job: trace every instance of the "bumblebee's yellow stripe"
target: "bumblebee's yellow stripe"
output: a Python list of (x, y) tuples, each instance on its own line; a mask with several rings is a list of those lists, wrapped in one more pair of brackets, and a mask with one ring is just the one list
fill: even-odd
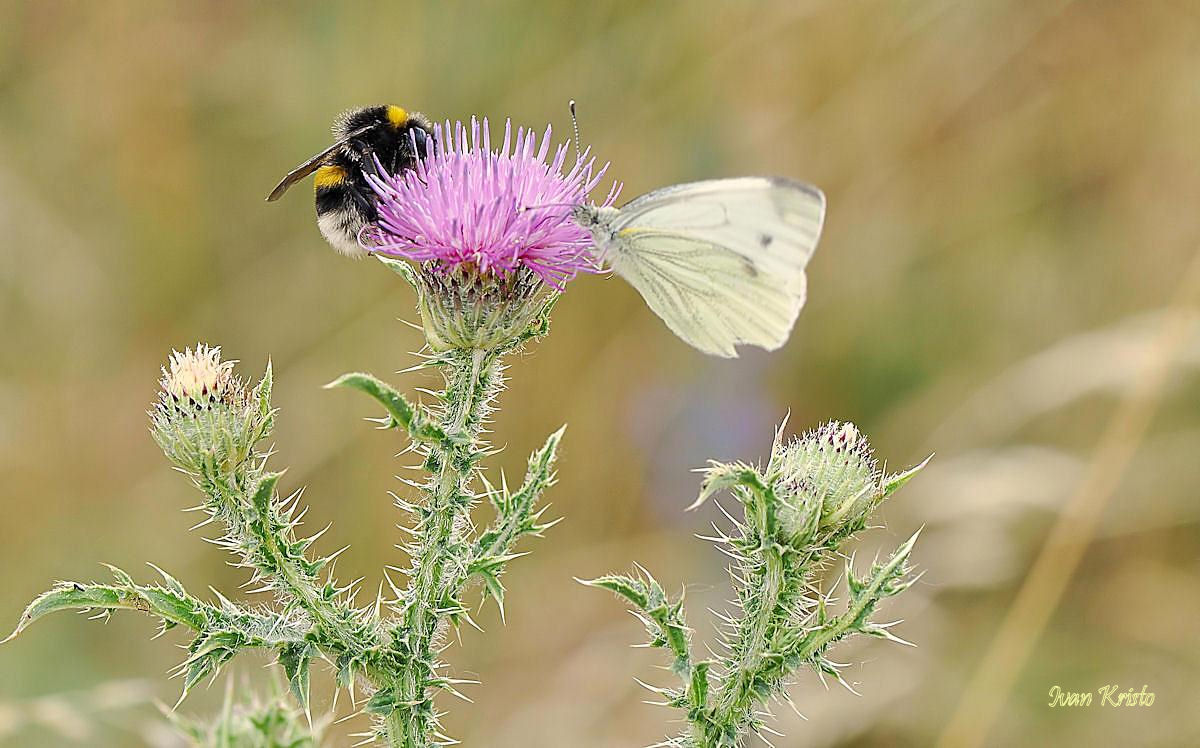
[(405, 109), (394, 105), (388, 105), (387, 110), (387, 118), (394, 128), (401, 128), (407, 123), (409, 116)]
[(319, 189), (325, 187), (335, 187), (341, 185), (345, 180), (347, 175), (344, 169), (338, 166), (323, 166), (316, 171), (314, 181), (314, 189)]

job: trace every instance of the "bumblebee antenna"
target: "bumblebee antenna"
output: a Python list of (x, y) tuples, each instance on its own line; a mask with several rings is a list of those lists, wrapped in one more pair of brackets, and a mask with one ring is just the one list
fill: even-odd
[(576, 113), (576, 101), (573, 99), (569, 101), (569, 109), (573, 128), (575, 149), (577, 153), (577, 160), (582, 162), (582, 153), (580, 143), (580, 136)]

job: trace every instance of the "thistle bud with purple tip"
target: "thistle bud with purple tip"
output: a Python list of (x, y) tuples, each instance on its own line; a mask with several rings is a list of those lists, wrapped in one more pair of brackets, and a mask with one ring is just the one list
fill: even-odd
[(922, 468), (923, 464), (899, 474), (883, 475), (868, 441), (853, 423), (830, 421), (784, 445), (777, 442), (773, 450), (769, 472), (773, 492), (779, 501), (778, 522), (782, 539), (789, 544), (805, 545), (842, 539), (864, 528), (868, 519), (880, 503)]

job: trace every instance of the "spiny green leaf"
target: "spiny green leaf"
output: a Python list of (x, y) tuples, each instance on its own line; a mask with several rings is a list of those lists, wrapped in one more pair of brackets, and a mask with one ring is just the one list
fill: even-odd
[(270, 502), (274, 495), (277, 484), (283, 472), (273, 472), (263, 475), (255, 487), (251, 496), (252, 504), (259, 513), (260, 517), (268, 516), (270, 508)]
[(608, 575), (590, 580), (576, 579), (577, 582), (589, 586), (608, 590), (624, 598), (638, 608), (644, 611), (649, 604), (649, 591), (644, 582), (625, 575)]
[(291, 691), (302, 709), (307, 713), (309, 709), (310, 677), (310, 667), (312, 658), (318, 653), (316, 649), (310, 642), (297, 642), (283, 646), (278, 653), (278, 660), (283, 668)]
[(153, 587), (139, 587), (136, 592), (149, 606), (148, 612), (161, 617), (170, 624), (183, 624), (194, 630), (202, 629), (207, 623), (207, 618), (201, 611), (201, 604), (188, 596), (179, 594), (163, 588)]
[(271, 413), (270, 399), (273, 386), (273, 369), (272, 362), (268, 360), (263, 377), (255, 388), (254, 393), (255, 400), (259, 406), (260, 414), (265, 417)]
[(568, 425), (564, 424), (549, 436), (541, 449), (536, 452), (530, 457), (528, 473), (532, 475), (546, 475), (555, 459), (558, 447)]
[(505, 588), (496, 574), (488, 572), (482, 575), (487, 593), (495, 600), (499, 609), (502, 621), (505, 620), (505, 615), (504, 600)]
[(933, 457), (932, 453), (919, 464), (905, 471), (887, 476), (882, 482), (881, 491), (883, 497), (889, 496), (900, 488), (919, 472), (926, 467)]
[(906, 586), (901, 580), (909, 572), (906, 562), (920, 533), (920, 530), (912, 536), (883, 564), (874, 565), (868, 575), (862, 578), (855, 577), (848, 569), (847, 580), (850, 591), (848, 606), (844, 612), (784, 646), (786, 662), (808, 662), (819, 669), (824, 669), (822, 657), (828, 646), (852, 633), (868, 633), (868, 619), (883, 598), (896, 594)]
[[(868, 578), (857, 580), (851, 594), (856, 598), (863, 596), (887, 596), (899, 591), (892, 588), (892, 583), (907, 572), (906, 562), (912, 551), (916, 541), (922, 531), (918, 530), (901, 546), (894, 553), (884, 564), (873, 566)], [(853, 577), (849, 574), (848, 579)]]
[(348, 373), (326, 385), (326, 388), (347, 387), (359, 390), (373, 397), (385, 407), (397, 425), (408, 428), (416, 417), (416, 410), (399, 392), (381, 380), (367, 373)]
[(404, 396), (388, 384), (368, 373), (348, 373), (326, 385), (326, 388), (346, 387), (364, 392), (382, 404), (389, 414), (393, 426), (404, 429), (415, 441), (439, 444), (443, 446), (456, 446), (464, 443), (462, 435), (448, 435), (441, 429), (427, 420), (417, 408), (407, 401)]
[(247, 637), (239, 632), (227, 630), (201, 634), (197, 637), (189, 651), (193, 659), (214, 653), (223, 650), (234, 651), (246, 645)]
[(375, 692), (365, 705), (364, 710), (368, 713), (382, 716), (386, 716), (396, 709), (397, 705), (397, 696), (394, 690), (390, 688), (382, 688)]
[[(223, 598), (221, 607), (206, 604), (187, 594), (177, 580), (161, 571), (169, 586), (141, 586), (133, 583), (128, 574), (115, 567), (110, 567), (118, 581), (117, 585), (84, 584), (73, 582), (60, 583), (33, 601), (23, 615), (10, 640), (40, 617), (58, 610), (72, 609), (85, 610), (98, 608), (106, 612), (118, 609), (135, 610), (161, 618), (163, 630), (182, 625), (198, 633), (189, 648), (189, 656), (181, 668), (185, 675), (184, 695), (197, 682), (216, 670), (244, 647), (278, 646), (280, 642), (295, 641), (305, 634), (273, 613), (244, 611)], [(263, 632), (271, 632), (269, 641)]]
[(203, 633), (197, 636), (189, 648), (189, 657), (184, 664), (184, 682), (180, 702), (184, 699), (194, 686), (210, 674), (215, 676), (223, 665), (229, 661), (239, 650), (247, 644), (245, 636), (233, 631), (220, 631), (212, 633)]
[(179, 581), (155, 564), (147, 562), (149, 566), (159, 573), (163, 578), (167, 588), (173, 593), (180, 596), (186, 596), (187, 594), (185, 589)]
[(761, 475), (750, 466), (740, 463), (729, 464), (712, 462), (709, 468), (705, 469), (705, 476), (699, 497), (685, 509), (691, 512), (699, 507), (714, 494), (723, 489), (741, 485), (759, 488), (766, 487)]
[(344, 689), (348, 689), (354, 681), (359, 667), (358, 663), (348, 654), (339, 655), (336, 682), (339, 687)]
[(121, 591), (116, 587), (95, 584), (83, 585), (71, 582), (60, 582), (33, 600), (23, 613), (16, 628), (3, 642), (11, 641), (32, 623), (43, 616), (60, 610), (123, 607)]
[(513, 553), (475, 558), (466, 566), (466, 575), (490, 573), (503, 569), (504, 565), (510, 561), (528, 554), (525, 552), (520, 553)]
[(123, 570), (113, 565), (107, 563), (103, 564), (113, 575), (119, 585), (128, 588), (134, 588), (136, 586), (131, 576)]
[(497, 519), (476, 540), (467, 565), (464, 580), (476, 575), (483, 576), (489, 593), (501, 604), (503, 588), (498, 580), (507, 562), (526, 554), (510, 552), (520, 537), (527, 535), (537, 536), (556, 522), (539, 523), (538, 520), (545, 509), (534, 509), (543, 492), (553, 483), (554, 475), (553, 468), (558, 445), (565, 431), (565, 424), (549, 436), (543, 446), (530, 456), (524, 484), (514, 493), (509, 494), (502, 488), (492, 490), (491, 500), (497, 511)]

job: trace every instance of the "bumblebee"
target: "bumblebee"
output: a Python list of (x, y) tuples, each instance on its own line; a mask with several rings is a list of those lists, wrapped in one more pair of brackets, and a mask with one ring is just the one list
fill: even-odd
[(318, 226), (325, 239), (338, 251), (349, 256), (362, 256), (365, 252), (357, 241), (360, 230), (378, 218), (373, 192), (363, 174), (378, 175), (375, 158), (390, 175), (414, 167), (418, 159), (425, 156), (427, 141), (432, 139), (433, 123), (422, 114), (393, 105), (380, 105), (350, 110), (340, 115), (331, 128), (335, 143), (286, 174), (266, 199), (274, 202), (295, 183), (314, 173), (315, 206)]

